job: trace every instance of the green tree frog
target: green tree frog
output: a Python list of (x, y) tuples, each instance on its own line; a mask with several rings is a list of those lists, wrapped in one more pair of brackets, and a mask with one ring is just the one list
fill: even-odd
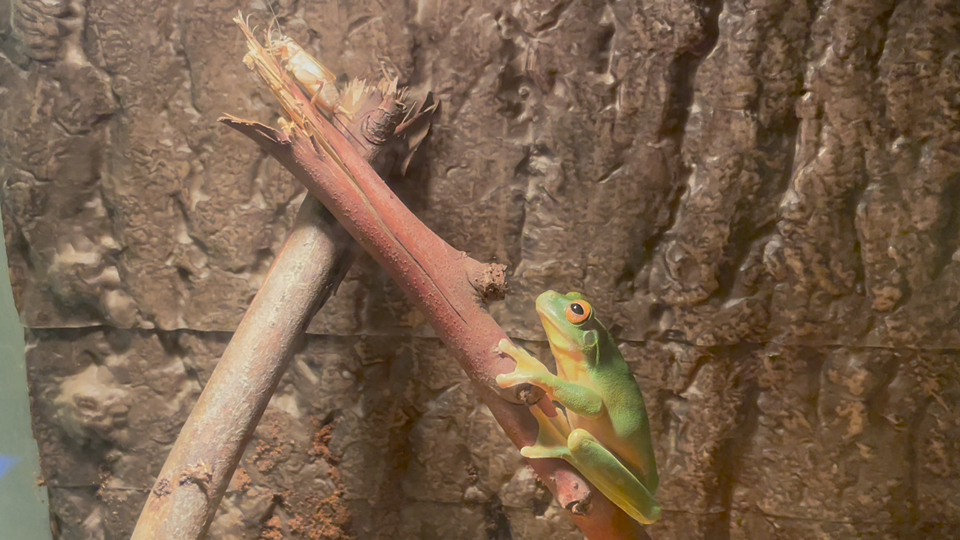
[(552, 374), (540, 361), (506, 339), (499, 341), (499, 349), (517, 362), (516, 371), (496, 377), (501, 389), (527, 382), (543, 389), (547, 398), (562, 405), (565, 410), (550, 418), (537, 406), (530, 407), (540, 426), (536, 444), (520, 449), (526, 458), (562, 458), (576, 468), (606, 496), (630, 516), (645, 525), (660, 519), (661, 509), (654, 497), (659, 481), (644, 400), (633, 375), (610, 334), (594, 315), (592, 307), (580, 293), (561, 294), (548, 290), (537, 298), (536, 307), (557, 364), (557, 375)]

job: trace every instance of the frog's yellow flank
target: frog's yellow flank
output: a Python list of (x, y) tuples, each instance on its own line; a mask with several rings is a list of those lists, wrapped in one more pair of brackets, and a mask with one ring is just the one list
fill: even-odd
[(541, 425), (536, 444), (521, 449), (521, 454), (528, 458), (561, 458), (570, 463), (615, 504), (640, 523), (649, 524), (660, 519), (661, 509), (654, 496), (659, 482), (645, 405), (640, 389), (610, 334), (594, 315), (592, 307), (580, 293), (561, 294), (549, 290), (538, 297), (536, 306), (556, 361), (558, 374), (554, 375), (537, 359), (505, 339), (499, 342), (499, 349), (517, 361), (515, 371), (497, 376), (498, 386), (505, 388), (527, 382), (543, 389), (547, 398), (559, 403), (565, 408), (565, 418), (549, 418), (536, 406), (530, 408)]

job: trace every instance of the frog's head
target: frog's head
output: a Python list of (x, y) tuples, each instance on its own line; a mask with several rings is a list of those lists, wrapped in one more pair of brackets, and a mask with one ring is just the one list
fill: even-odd
[(565, 372), (570, 379), (576, 378), (573, 370), (584, 370), (592, 368), (598, 357), (597, 353), (598, 341), (605, 332), (603, 325), (594, 317), (592, 305), (581, 294), (574, 292), (563, 295), (553, 291), (546, 291), (539, 296), (536, 302), (536, 308), (546, 332), (551, 349), (557, 361), (559, 372)]

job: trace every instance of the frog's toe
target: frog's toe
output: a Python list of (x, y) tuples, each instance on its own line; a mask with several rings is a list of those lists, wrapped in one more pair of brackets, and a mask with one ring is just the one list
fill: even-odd
[(518, 370), (516, 370), (510, 373), (498, 375), (496, 378), (497, 385), (501, 388), (507, 388), (528, 382), (529, 378), (526, 374), (522, 373)]
[(510, 356), (513, 356), (519, 353), (519, 349), (507, 338), (502, 338), (498, 343), (498, 349), (502, 352)]
[(537, 445), (523, 447), (520, 452), (523, 457), (530, 459), (542, 459), (546, 458), (567, 459), (571, 456), (570, 450), (564, 445), (550, 446), (539, 444), (539, 440)]

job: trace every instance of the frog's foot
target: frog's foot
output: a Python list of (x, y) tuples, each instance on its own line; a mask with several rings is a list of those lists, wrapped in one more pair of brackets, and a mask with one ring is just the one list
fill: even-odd
[(546, 377), (552, 375), (546, 367), (537, 359), (524, 350), (516, 346), (507, 339), (502, 339), (498, 345), (500, 351), (512, 357), (517, 363), (515, 370), (511, 373), (498, 375), (496, 381), (501, 388), (506, 388), (524, 383), (529, 383), (538, 386), (542, 385), (541, 381)]
[(657, 521), (661, 515), (661, 508), (651, 493), (621, 461), (588, 432), (582, 429), (575, 429), (570, 434), (567, 441), (570, 457), (564, 457), (605, 495), (632, 518), (643, 524), (649, 524)]

